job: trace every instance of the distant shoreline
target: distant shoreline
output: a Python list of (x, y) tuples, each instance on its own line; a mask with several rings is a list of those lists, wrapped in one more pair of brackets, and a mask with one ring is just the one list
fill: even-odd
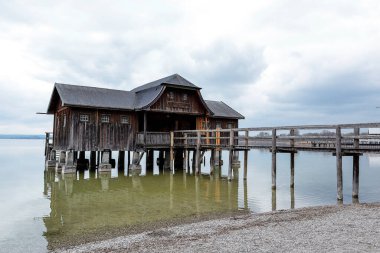
[(46, 137), (43, 135), (26, 135), (10, 134), (0, 134), (0, 139), (43, 139)]

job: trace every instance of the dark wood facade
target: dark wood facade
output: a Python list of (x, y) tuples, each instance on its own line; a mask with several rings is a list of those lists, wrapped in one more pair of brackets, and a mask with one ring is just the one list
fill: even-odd
[[(79, 151), (93, 151), (109, 149), (112, 150), (133, 150), (134, 144), (134, 135), (135, 137), (138, 122), (137, 121), (136, 113), (128, 111), (97, 110), (82, 108), (63, 108), (56, 113), (54, 127), (54, 149), (59, 150), (69, 150), (71, 149)], [(109, 122), (102, 122), (102, 117), (106, 116), (103, 120), (108, 118)]]
[(170, 87), (165, 89), (163, 93), (152, 106), (149, 107), (149, 110), (157, 112), (179, 113), (182, 114), (203, 115), (210, 114), (205, 107), (205, 105), (202, 101), (199, 91), (189, 90), (185, 89), (171, 88)]

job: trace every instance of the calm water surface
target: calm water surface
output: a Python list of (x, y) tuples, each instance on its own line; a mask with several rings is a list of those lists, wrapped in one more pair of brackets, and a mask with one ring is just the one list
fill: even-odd
[[(289, 187), (290, 177), (290, 154), (277, 154), (277, 191), (271, 191), (271, 152), (257, 150), (249, 152), (248, 181), (242, 180), (243, 168), (235, 172), (235, 180), (229, 182), (224, 178), (227, 173), (228, 153), (222, 153), (225, 165), (222, 169), (220, 178), (204, 175), (197, 177), (179, 170), (174, 175), (168, 171), (159, 171), (157, 167), (151, 172), (146, 172), (142, 161), (143, 168), (142, 175), (126, 175), (116, 169), (109, 173), (101, 173), (86, 171), (71, 175), (63, 175), (44, 170), (44, 140), (0, 140), (0, 216), (0, 252), (45, 252), (54, 242), (63, 238), (68, 238), (85, 233), (90, 233), (109, 229), (154, 223), (155, 221), (192, 216), (200, 216), (211, 213), (222, 213), (240, 210), (246, 210), (255, 213), (284, 209), (332, 204), (336, 204), (336, 180), (335, 157), (327, 153), (298, 152), (295, 158), (295, 188), (293, 192)], [(360, 202), (380, 202), (380, 157), (363, 155), (360, 159)], [(344, 203), (351, 203), (352, 157), (343, 157), (344, 173)], [(209, 172), (208, 161), (206, 167), (202, 167), (202, 172)], [(206, 153), (206, 162), (210, 158)]]

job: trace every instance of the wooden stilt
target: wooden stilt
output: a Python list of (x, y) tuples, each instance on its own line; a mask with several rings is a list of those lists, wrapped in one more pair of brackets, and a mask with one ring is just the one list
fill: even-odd
[(147, 150), (146, 151), (146, 172), (153, 172), (154, 164), (154, 151), (153, 149), (149, 149)]
[[(294, 151), (295, 146), (295, 142), (293, 137), (291, 140), (290, 138), (290, 145), (292, 149), (292, 152), (290, 154), (290, 187), (293, 188), (294, 188), (294, 168), (295, 164), (294, 159), (294, 155), (295, 149)], [(290, 132), (290, 136), (294, 136), (295, 134), (295, 129), (291, 129)]]
[(352, 197), (354, 198), (358, 198), (359, 192), (359, 155), (354, 155), (353, 158), (353, 178), (352, 193)]
[(248, 210), (248, 190), (247, 183), (246, 179), (243, 183), (244, 189), (244, 209), (247, 210)]
[(96, 151), (90, 151), (90, 167), (91, 169), (95, 169), (96, 167)]
[(341, 128), (339, 125), (336, 129), (336, 157), (337, 177), (337, 198), (340, 202), (341, 201), (343, 200), (343, 184), (342, 165), (342, 160), (341, 141)]
[[(354, 155), (353, 158), (353, 176), (352, 193), (352, 197), (357, 199), (359, 195), (359, 171), (360, 167), (359, 160), (359, 155)], [(354, 141), (354, 147), (355, 149), (359, 149), (359, 139), (355, 138)], [(354, 128), (354, 134), (355, 136), (359, 136), (360, 134), (360, 128)]]
[(188, 146), (187, 135), (185, 132), (184, 136), (185, 140), (184, 138), (184, 149), (185, 147), (184, 152), (183, 167), (183, 171), (187, 172), (185, 171), (187, 171), (188, 159), (188, 155), (187, 148)]
[(246, 150), (244, 152), (244, 180), (247, 180), (247, 175), (248, 159), (248, 152), (249, 136), (249, 131), (245, 131), (245, 146)]
[(196, 159), (196, 152), (194, 149), (192, 152), (192, 173), (195, 173), (195, 169)]
[(100, 163), (101, 153), (99, 150), (97, 153), (97, 167), (99, 168)]
[(75, 151), (74, 149), (73, 154), (74, 162), (75, 164), (78, 159), (78, 151)]
[(188, 150), (187, 153), (187, 169), (189, 173), (190, 171), (190, 150)]
[(291, 199), (291, 203), (290, 208), (293, 209), (295, 208), (295, 200), (294, 187), (293, 187), (291, 188), (290, 189)]
[(118, 170), (120, 171), (124, 170), (125, 166), (125, 151), (119, 151), (118, 158)]
[(103, 152), (102, 150), (101, 161), (101, 162), (98, 169), (99, 172), (104, 171), (106, 172), (111, 171), (112, 166), (111, 165), (111, 150), (104, 150)]
[(290, 155), (290, 187), (293, 188), (294, 188), (294, 165), (295, 167), (294, 156), (295, 156), (294, 152), (291, 152)]
[(131, 164), (131, 160), (130, 157), (131, 159), (130, 155), (130, 151), (128, 149), (127, 153), (127, 157), (128, 167), (127, 165), (128, 169), (130, 164)]
[(276, 189), (273, 189), (272, 187), (272, 211), (275, 211), (277, 209), (276, 204), (277, 204), (276, 197)]
[(276, 189), (276, 137), (276, 129), (273, 129), (272, 132), (272, 168), (271, 172), (272, 176), (272, 189)]
[(174, 132), (171, 131), (170, 134), (170, 168), (173, 173), (174, 171)]
[(201, 139), (201, 135), (199, 131), (198, 130), (197, 135), (196, 149), (195, 162), (195, 174), (198, 175), (200, 174), (200, 149)]
[(233, 155), (233, 148), (234, 138), (234, 134), (233, 130), (230, 131), (229, 146), (229, 159), (228, 176), (228, 180), (231, 181), (232, 179), (232, 171)]
[(186, 148), (183, 152), (184, 159), (183, 160), (183, 171), (185, 172), (187, 171), (188, 161), (188, 152)]
[(247, 175), (248, 159), (248, 150), (244, 150), (244, 180), (247, 180)]
[(210, 162), (210, 175), (213, 175), (214, 174), (215, 160), (215, 149), (211, 149)]

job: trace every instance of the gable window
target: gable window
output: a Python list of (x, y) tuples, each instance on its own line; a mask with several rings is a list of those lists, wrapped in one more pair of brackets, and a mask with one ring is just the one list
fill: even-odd
[(124, 124), (129, 124), (130, 123), (129, 116), (123, 115), (121, 117), (121, 123)]
[(171, 91), (167, 93), (168, 99), (169, 100), (171, 101), (174, 100), (174, 93), (175, 92)]
[(88, 122), (89, 120), (89, 115), (87, 114), (80, 114), (80, 122)]
[(101, 123), (109, 123), (110, 121), (110, 115), (104, 114), (102, 114), (101, 117)]

